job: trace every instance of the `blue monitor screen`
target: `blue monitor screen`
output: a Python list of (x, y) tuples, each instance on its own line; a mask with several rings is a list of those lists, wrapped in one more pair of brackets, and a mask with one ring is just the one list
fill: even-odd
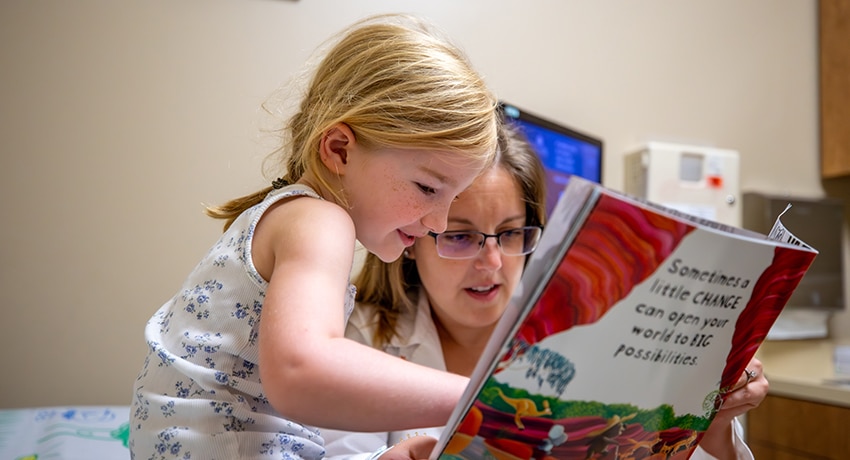
[(546, 170), (547, 182), (547, 214), (551, 212), (571, 175), (576, 175), (598, 183), (602, 182), (602, 160), (603, 144), (601, 139), (574, 130), (566, 126), (530, 113), (511, 104), (502, 102), (501, 108), (506, 120), (516, 126), (525, 136), (540, 158)]

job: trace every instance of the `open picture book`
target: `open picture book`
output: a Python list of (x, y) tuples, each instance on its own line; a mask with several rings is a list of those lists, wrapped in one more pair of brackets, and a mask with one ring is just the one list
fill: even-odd
[(620, 193), (574, 176), (553, 210), (536, 251), (530, 257), (522, 279), (471, 378), (469, 385), (430, 459), (486, 459), (689, 458), (719, 408), (724, 394), (740, 377), (817, 253), (782, 226), (780, 216), (769, 236), (695, 217)]

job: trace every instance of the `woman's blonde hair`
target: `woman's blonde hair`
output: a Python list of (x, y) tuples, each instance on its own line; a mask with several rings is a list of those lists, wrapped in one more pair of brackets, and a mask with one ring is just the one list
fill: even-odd
[[(406, 311), (413, 311), (417, 305), (421, 284), (415, 260), (402, 257), (387, 264), (370, 252), (366, 257), (361, 269), (354, 282), (357, 287), (357, 301), (374, 309), (376, 330), (373, 342), (378, 347), (387, 344), (396, 333), (396, 326), (399, 315)], [(499, 151), (498, 162), (493, 167), (502, 168), (511, 174), (519, 187), (521, 199), (525, 204), (526, 214), (525, 226), (544, 225), (546, 216), (546, 194), (545, 171), (539, 157), (528, 143), (522, 134), (510, 125), (500, 125), (498, 141)]]
[[(294, 184), (308, 171), (314, 172), (321, 185), (329, 188), (329, 173), (319, 158), (319, 145), (324, 132), (337, 123), (345, 123), (354, 133), (358, 142), (368, 148), (393, 147), (412, 147), (457, 152), (461, 158), (490, 164), (495, 158), (499, 119), (496, 99), (464, 54), (427, 23), (413, 16), (388, 14), (370, 17), (355, 23), (333, 41), (312, 75), (300, 104), (283, 129), (284, 144), (276, 153), (282, 157), (280, 164), (285, 166), (283, 181)], [(261, 201), (273, 187), (267, 187), (255, 193), (206, 209), (207, 215), (226, 220), (225, 229), (243, 211)], [(335, 195), (342, 204), (346, 197)]]

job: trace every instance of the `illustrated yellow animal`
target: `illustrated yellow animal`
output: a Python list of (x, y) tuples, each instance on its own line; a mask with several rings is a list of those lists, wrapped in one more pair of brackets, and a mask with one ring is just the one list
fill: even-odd
[(496, 389), (501, 399), (513, 408), (515, 413), (514, 420), (516, 425), (519, 430), (524, 430), (525, 427), (521, 420), (522, 417), (533, 416), (550, 415), (552, 414), (548, 400), (543, 401), (544, 408), (541, 410), (538, 409), (536, 403), (531, 398), (511, 398), (504, 394), (501, 389), (497, 387)]

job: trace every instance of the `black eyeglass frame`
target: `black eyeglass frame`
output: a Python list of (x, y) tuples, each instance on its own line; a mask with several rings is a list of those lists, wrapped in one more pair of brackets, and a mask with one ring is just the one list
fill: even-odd
[[(430, 230), (428, 234), (435, 239), (435, 247), (439, 256), (446, 259), (458, 260), (471, 259), (477, 257), (486, 243), (488, 238), (495, 238), (498, 246), (503, 255), (512, 256), (522, 256), (530, 254), (536, 249), (542, 235), (544, 227), (540, 225), (527, 225), (529, 226), (517, 227), (503, 230), (495, 234), (488, 234), (483, 232), (472, 230), (467, 230), (449, 231), (441, 233), (436, 233)], [(442, 235), (452, 235), (454, 234), (475, 234), (482, 235), (483, 239), (478, 243), (478, 249), (474, 254), (464, 257), (447, 257), (440, 253), (440, 244), (438, 238)], [(530, 250), (516, 254), (511, 254), (505, 253), (501, 240), (502, 235), (519, 230), (525, 231), (529, 229), (535, 229), (539, 230), (533, 245)]]

